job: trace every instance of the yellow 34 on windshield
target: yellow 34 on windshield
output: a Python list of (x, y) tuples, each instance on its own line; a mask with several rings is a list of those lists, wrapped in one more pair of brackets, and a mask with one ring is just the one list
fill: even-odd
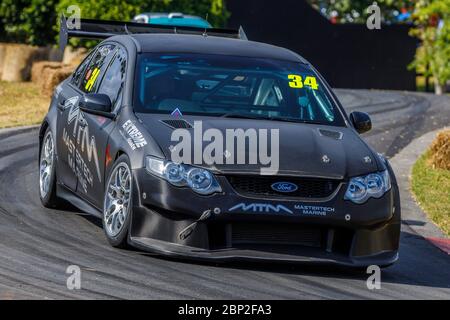
[(303, 86), (308, 86), (312, 88), (313, 90), (317, 90), (318, 89), (318, 85), (316, 77), (312, 76), (306, 76), (303, 80), (303, 77), (299, 75), (291, 74), (287, 76), (289, 80), (291, 80), (288, 85), (292, 88), (296, 88), (299, 89), (305, 87)]

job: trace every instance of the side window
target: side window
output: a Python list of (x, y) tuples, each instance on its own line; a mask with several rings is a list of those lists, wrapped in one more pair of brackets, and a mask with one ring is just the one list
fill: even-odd
[(99, 47), (93, 56), (89, 63), (81, 83), (80, 89), (87, 93), (96, 92), (99, 83), (111, 59), (114, 54), (115, 45), (110, 44), (106, 44)]
[(81, 80), (85, 70), (90, 61), (94, 55), (96, 50), (93, 50), (83, 61), (77, 68), (73, 74), (71, 81), (71, 83), (77, 87), (79, 87), (80, 83), (80, 79)]
[(122, 98), (123, 89), (124, 85), (126, 68), (126, 52), (121, 48), (119, 48), (112, 62), (106, 71), (104, 78), (103, 78), (98, 90), (98, 93), (106, 94), (110, 97), (114, 110), (120, 105)]

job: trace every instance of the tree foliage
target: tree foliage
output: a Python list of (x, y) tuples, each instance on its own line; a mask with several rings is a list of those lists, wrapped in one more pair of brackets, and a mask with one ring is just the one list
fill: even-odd
[(66, 10), (70, 5), (78, 5), (81, 9), (81, 18), (91, 18), (129, 21), (137, 14), (144, 12), (180, 12), (197, 15), (203, 17), (208, 16), (208, 21), (213, 25), (219, 27), (224, 26), (229, 15), (225, 7), (225, 0), (126, 0), (8, 0), (0, 0), (0, 31), (3, 36), (3, 40), (26, 43), (36, 45), (54, 44), (58, 29), (57, 22), (58, 15)]
[(21, 0), (0, 0), (0, 19), (2, 27), (2, 41), (6, 40), (17, 39), (17, 42), (21, 42), (25, 40), (25, 34), (20, 30), (20, 26), (23, 22), (23, 17), (22, 13), (27, 5), (27, 1)]
[(21, 26), (21, 30), (26, 36), (26, 42), (36, 45), (46, 45), (54, 42), (54, 35), (51, 26), (57, 19), (57, 14), (55, 11), (55, 7), (58, 1), (56, 0), (31, 0), (29, 5), (23, 11), (23, 22)]
[(52, 24), (56, 19), (55, 6), (58, 0), (0, 0), (0, 27), (3, 35), (2, 40), (27, 43), (37, 45), (44, 45), (54, 40), (54, 34), (52, 31)]
[(412, 17), (415, 27), (410, 30), (410, 34), (420, 39), (421, 44), (416, 53), (415, 59), (410, 67), (423, 72), (427, 76), (432, 76), (435, 81), (436, 94), (445, 91), (446, 84), (450, 79), (450, 0), (420, 0), (416, 3), (414, 13)]
[(389, 23), (396, 21), (402, 10), (412, 8), (415, 1), (411, 0), (352, 0), (308, 0), (313, 6), (334, 22), (339, 23), (365, 23), (368, 17), (367, 8), (375, 2), (381, 8), (382, 22)]

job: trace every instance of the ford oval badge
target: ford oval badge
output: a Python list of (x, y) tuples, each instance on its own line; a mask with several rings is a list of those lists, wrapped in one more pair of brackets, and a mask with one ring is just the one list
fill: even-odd
[(276, 182), (271, 185), (271, 187), (274, 191), (286, 193), (294, 192), (298, 190), (298, 186), (295, 184), (288, 182)]

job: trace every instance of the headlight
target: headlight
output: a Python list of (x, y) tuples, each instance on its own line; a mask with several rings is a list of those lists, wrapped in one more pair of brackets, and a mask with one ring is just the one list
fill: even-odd
[(366, 176), (361, 177), (357, 177), (351, 178), (346, 192), (344, 198), (345, 200), (349, 200), (355, 203), (360, 204), (366, 202), (370, 198), (379, 198), (383, 196), (386, 192), (390, 190), (391, 184), (389, 173), (386, 169), (385, 171), (378, 173), (373, 173)]
[(175, 163), (152, 157), (146, 157), (146, 170), (150, 173), (164, 179), (175, 186), (182, 187), (189, 187), (197, 193), (204, 195), (208, 195), (213, 193), (222, 191), (220, 186), (211, 172), (205, 169), (194, 167), (188, 165)]

